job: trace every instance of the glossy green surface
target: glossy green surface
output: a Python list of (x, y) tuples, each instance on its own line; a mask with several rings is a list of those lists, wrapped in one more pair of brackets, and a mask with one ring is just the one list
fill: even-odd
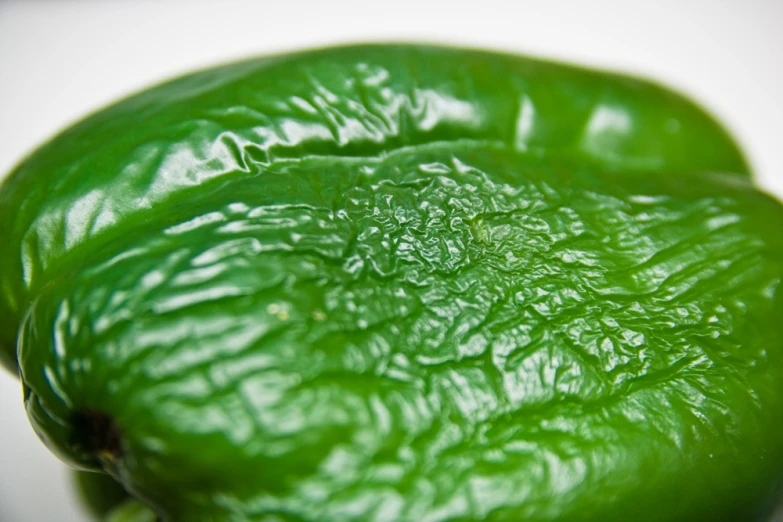
[(233, 521), (748, 521), (763, 516), (781, 473), (783, 410), (783, 291), (783, 206), (753, 187), (743, 157), (727, 134), (701, 110), (679, 96), (647, 82), (512, 56), (435, 47), (361, 46), (266, 58), (200, 72), (138, 94), (71, 127), (25, 160), (0, 189), (0, 235), (7, 247), (0, 258), (2, 336), (11, 365), (17, 356), (30, 420), (44, 441), (63, 458), (80, 466), (101, 466), (168, 521), (218, 522)]

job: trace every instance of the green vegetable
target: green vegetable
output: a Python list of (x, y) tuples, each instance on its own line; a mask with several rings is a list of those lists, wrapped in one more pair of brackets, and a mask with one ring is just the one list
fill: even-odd
[(727, 133), (697, 106), (666, 89), (635, 79), (514, 56), (426, 46), (356, 46), (257, 59), (200, 72), (139, 93), (72, 126), (24, 160), (0, 189), (0, 289), (0, 335), (10, 367), (18, 364), (31, 424), (53, 451), (76, 466), (103, 469), (168, 522), (268, 521), (747, 521), (766, 517), (783, 471), (783, 290), (783, 206), (753, 186), (744, 158)]

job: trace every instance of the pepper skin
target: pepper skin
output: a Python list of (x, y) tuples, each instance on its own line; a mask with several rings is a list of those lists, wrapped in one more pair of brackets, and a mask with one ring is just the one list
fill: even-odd
[(103, 522), (157, 522), (157, 518), (154, 513), (137, 501), (131, 499), (121, 504), (109, 513)]
[(72, 478), (77, 494), (81, 501), (81, 505), (94, 520), (103, 520), (119, 505), (128, 500), (128, 495), (120, 485), (107, 474), (92, 472), (74, 471)]
[(157, 522), (155, 514), (148, 508), (129, 496), (125, 490), (111, 477), (103, 473), (80, 471), (73, 471), (73, 479), (82, 505), (90, 516), (91, 520), (103, 522)]
[(0, 189), (1, 337), (9, 367), (18, 366), (30, 421), (44, 442), (68, 463), (107, 471), (166, 522), (270, 521), (751, 521), (765, 518), (781, 478), (783, 411), (783, 291), (783, 206), (754, 187), (741, 152), (723, 129), (691, 101), (649, 82), (516, 56), (429, 46), (382, 45), (336, 48), (246, 61), (185, 76), (128, 98), (67, 129), (22, 162)]

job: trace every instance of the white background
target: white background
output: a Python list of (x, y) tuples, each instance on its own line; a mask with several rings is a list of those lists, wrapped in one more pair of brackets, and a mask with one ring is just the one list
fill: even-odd
[[(661, 80), (698, 99), (729, 126), (747, 152), (762, 185), (783, 197), (783, 16), (783, 0), (549, 0), (531, 1), (323, 0), (208, 0), (0, 1), (0, 178), (30, 149), (68, 123), (126, 93), (191, 69), (240, 57), (323, 44), (378, 40), (447, 42), (509, 50), (642, 74)], [(0, 369), (0, 522), (84, 522), (86, 518), (74, 501), (66, 470), (38, 442), (24, 417), (19, 382)]]

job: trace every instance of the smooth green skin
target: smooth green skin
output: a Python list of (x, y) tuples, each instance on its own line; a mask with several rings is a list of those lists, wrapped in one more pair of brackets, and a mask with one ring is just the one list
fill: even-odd
[(104, 520), (109, 513), (128, 499), (128, 495), (121, 485), (109, 476), (103, 473), (80, 471), (74, 471), (72, 475), (76, 492), (82, 505), (95, 520)]
[(155, 514), (146, 507), (135, 500), (130, 499), (124, 502), (111, 511), (102, 522), (157, 522)]
[[(15, 349), (30, 419), (41, 438), (65, 460), (83, 467), (101, 466), (168, 522), (284, 521), (748, 521), (765, 517), (781, 478), (783, 441), (783, 290), (783, 206), (752, 186), (744, 158), (724, 130), (692, 102), (648, 82), (515, 56), (424, 46), (355, 46), (259, 59), (200, 72), (145, 91), (93, 115), (50, 141), (23, 162), (0, 189), (0, 235), (7, 247), (0, 257), (2, 337), (12, 368)], [(95, 411), (111, 418), (121, 443), (100, 445), (101, 433), (86, 437), (74, 414)]]
[(157, 522), (157, 518), (153, 511), (128, 495), (122, 486), (110, 476), (104, 473), (81, 471), (73, 471), (73, 481), (82, 504), (94, 520), (102, 522)]

